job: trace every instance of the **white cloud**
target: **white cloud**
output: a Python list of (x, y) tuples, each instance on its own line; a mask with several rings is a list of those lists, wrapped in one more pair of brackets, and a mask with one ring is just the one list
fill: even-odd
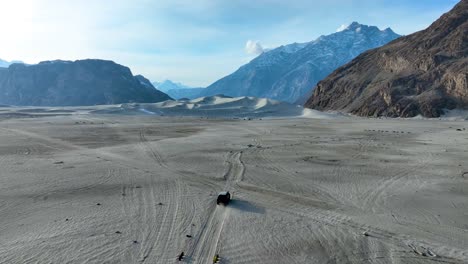
[(349, 25), (350, 24), (342, 24), (336, 31), (336, 32), (340, 32), (346, 29)]
[(245, 48), (246, 53), (250, 55), (258, 55), (264, 52), (264, 48), (262, 46), (259, 41), (248, 40), (246, 43)]

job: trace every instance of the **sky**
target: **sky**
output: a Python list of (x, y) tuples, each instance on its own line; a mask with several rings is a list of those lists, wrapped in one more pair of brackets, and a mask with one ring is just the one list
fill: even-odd
[(337, 29), (354, 21), (364, 24), (377, 26), (382, 29), (389, 27), (399, 34), (407, 35), (425, 28), (455, 5), (459, 0), (260, 0), (79, 0), (0, 0), (0, 58), (6, 60), (20, 60), (31, 64), (46, 60), (70, 60), (95, 58), (111, 60), (131, 68), (133, 74), (142, 74), (154, 82), (168, 79), (188, 85), (204, 87), (231, 73), (266, 49), (295, 42), (309, 42), (320, 36), (335, 33)]

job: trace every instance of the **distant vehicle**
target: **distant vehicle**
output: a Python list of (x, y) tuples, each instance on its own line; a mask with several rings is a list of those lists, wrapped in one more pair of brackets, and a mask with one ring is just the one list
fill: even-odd
[(231, 197), (231, 196), (229, 192), (227, 191), (223, 191), (225, 192), (220, 192), (218, 195), (217, 202), (218, 206), (221, 202), (222, 203), (225, 205), (228, 205), (229, 201), (230, 203)]

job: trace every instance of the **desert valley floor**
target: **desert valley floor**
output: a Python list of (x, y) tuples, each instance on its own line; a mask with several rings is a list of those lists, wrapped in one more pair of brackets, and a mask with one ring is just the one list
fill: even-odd
[[(75, 114), (71, 111), (44, 114), (38, 108), (35, 115), (28, 113), (1, 115), (0, 120), (0, 263), (212, 263), (214, 255), (219, 254), (222, 263), (468, 263), (468, 122), (418, 120), (386, 120), (351, 118), (321, 120), (300, 118), (243, 120), (117, 115)], [(226, 207), (216, 204), (217, 193), (228, 189), (233, 195), (233, 202)], [(176, 258), (183, 251), (186, 257), (180, 262)]]

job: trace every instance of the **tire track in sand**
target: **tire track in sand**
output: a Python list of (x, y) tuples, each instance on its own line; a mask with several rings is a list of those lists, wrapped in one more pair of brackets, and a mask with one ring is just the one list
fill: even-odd
[[(179, 198), (181, 186), (177, 177), (169, 167), (165, 164), (161, 155), (156, 149), (152, 147), (150, 143), (146, 138), (143, 130), (139, 133), (140, 139), (140, 145), (144, 151), (148, 154), (160, 169), (166, 174), (171, 176), (165, 176), (164, 185), (162, 189), (156, 184), (154, 176), (149, 175), (148, 181), (150, 190), (145, 193), (142, 199), (146, 200), (143, 203), (145, 207), (143, 213), (146, 229), (146, 241), (144, 247), (141, 248), (139, 255), (139, 262), (143, 263), (148, 259), (153, 257), (151, 255), (153, 251), (162, 253), (156, 259), (162, 263), (167, 263), (168, 260), (173, 258), (174, 254), (169, 254), (169, 252), (173, 253), (175, 249), (169, 250), (169, 245), (174, 246), (174, 230), (177, 224), (177, 218), (179, 210)], [(163, 196), (165, 203), (161, 206), (165, 208), (161, 221), (158, 223), (158, 213), (155, 207), (157, 199)], [(171, 188), (175, 185), (175, 189)]]
[[(213, 201), (212, 206), (209, 208), (212, 212), (201, 229), (192, 249), (188, 251), (189, 262), (202, 264), (211, 263), (213, 256), (219, 253), (220, 241), (224, 225), (230, 213), (230, 208), (228, 207), (216, 206)], [(237, 152), (231, 152), (227, 154), (224, 162), (226, 167), (223, 177), (226, 180), (224, 189), (230, 191), (237, 187), (237, 183), (243, 180), (245, 172), (245, 166), (242, 160), (242, 150)]]
[[(159, 194), (164, 193), (164, 204), (165, 210), (160, 221), (157, 215), (148, 216), (145, 222), (157, 223), (161, 222), (161, 226), (154, 226), (148, 230), (147, 246), (141, 250), (139, 261), (143, 263), (148, 260), (148, 262), (157, 261), (157, 263), (167, 263), (174, 259), (179, 252), (186, 247), (182, 237), (177, 237), (176, 233), (182, 233), (185, 228), (187, 228), (187, 224), (192, 222), (191, 218), (194, 216), (195, 208), (194, 200), (186, 201), (179, 201), (181, 194), (188, 193), (188, 186), (180, 181), (201, 183), (213, 190), (220, 190), (218, 185), (202, 177), (191, 175), (187, 175), (167, 165), (162, 156), (152, 145), (151, 142), (146, 139), (144, 129), (139, 132), (140, 142), (140, 148), (154, 161), (158, 167), (158, 171), (162, 172), (165, 176), (164, 177), (167, 181), (167, 186), (163, 189), (158, 188)], [(155, 184), (150, 184), (153, 193), (146, 196), (158, 196), (154, 192)], [(154, 205), (155, 201), (147, 203), (151, 211), (154, 211)], [(179, 216), (180, 207), (183, 207), (184, 214)], [(161, 253), (157, 256), (153, 256), (150, 252), (156, 252)], [(150, 177), (150, 183), (154, 181), (154, 177)]]

